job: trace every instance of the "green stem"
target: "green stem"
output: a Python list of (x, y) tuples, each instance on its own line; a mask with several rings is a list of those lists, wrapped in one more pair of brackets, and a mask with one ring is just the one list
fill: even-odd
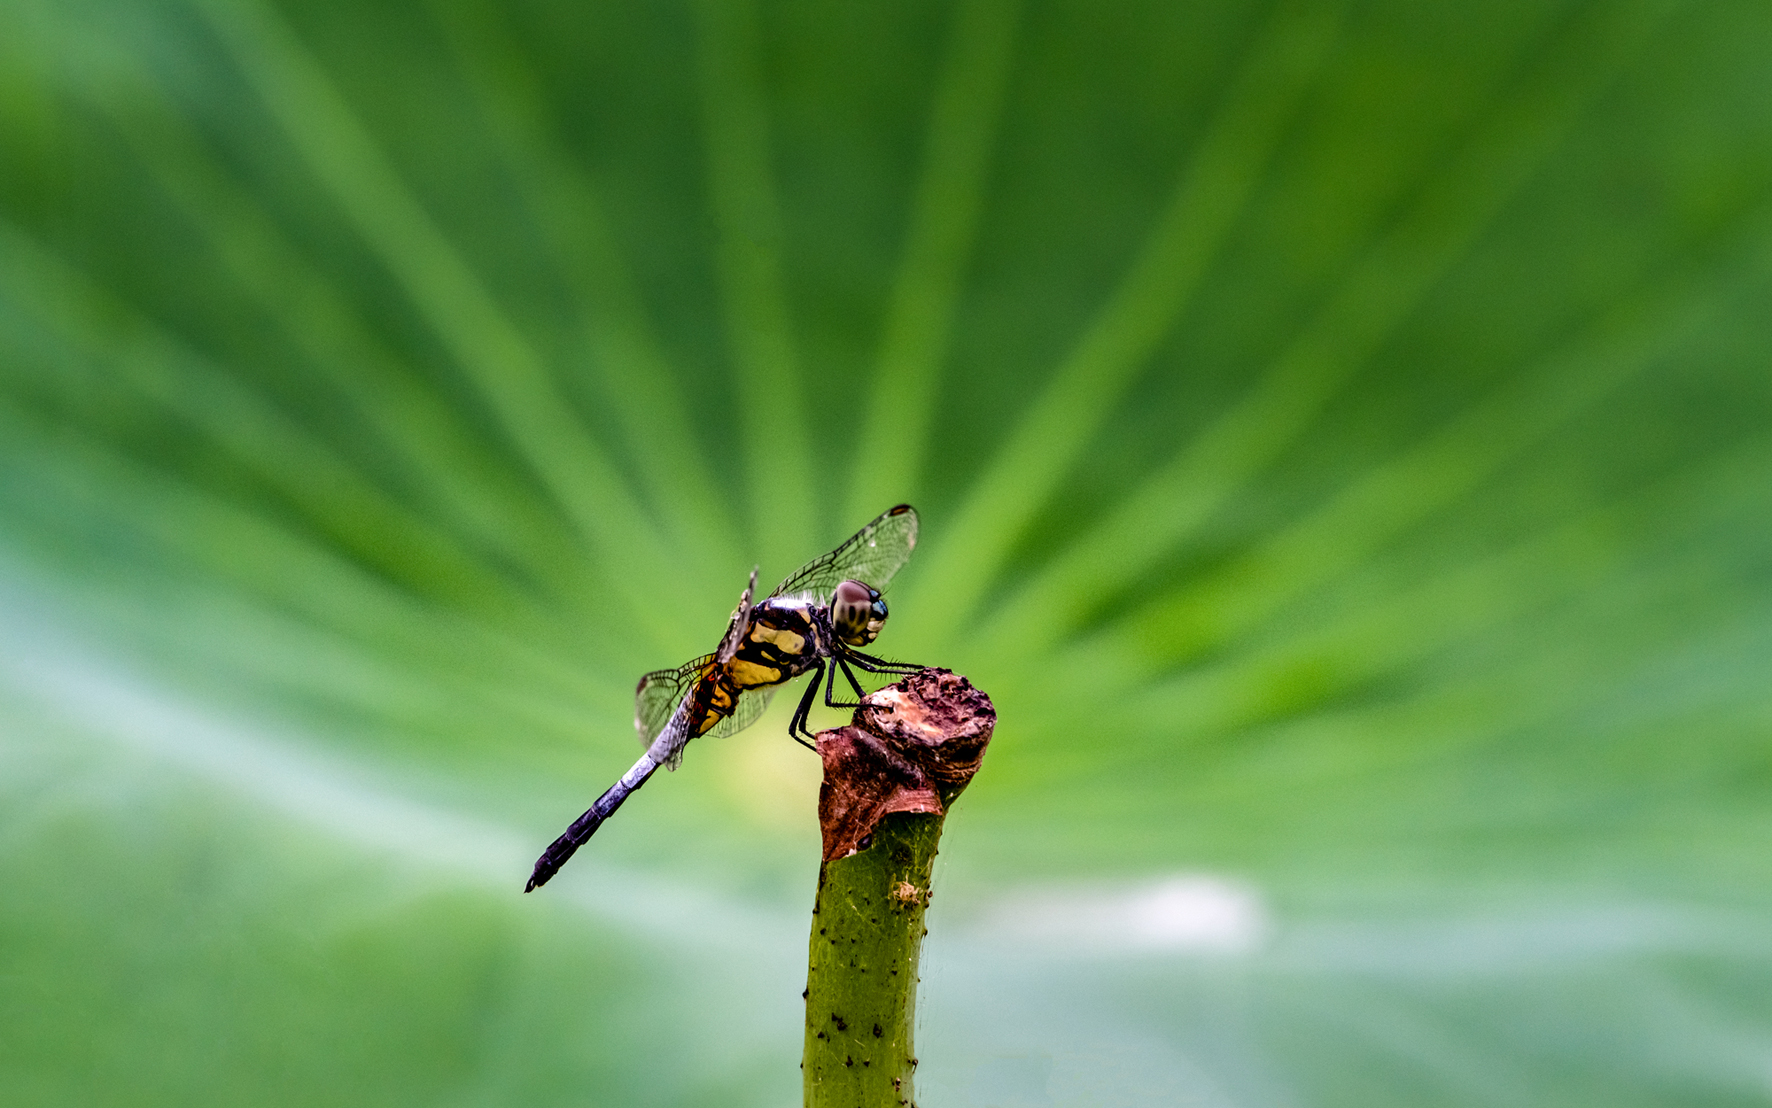
[(805, 1108), (914, 1108), (912, 1078), (916, 1064), (912, 1036), (925, 911), (931, 898), (931, 872), (946, 812), (979, 767), (996, 722), (995, 708), (964, 676), (929, 667), (862, 699), (849, 726), (819, 733), (816, 744), (825, 766), (818, 805), (824, 848), (810, 940), (803, 1063)]
[(916, 1063), (912, 1039), (920, 949), (925, 932), (924, 915), (930, 896), (930, 876), (944, 817), (938, 814), (896, 813), (882, 818), (867, 849), (822, 865), (810, 944), (803, 1065), (806, 1108), (871, 1108), (912, 1104), (912, 1076)]

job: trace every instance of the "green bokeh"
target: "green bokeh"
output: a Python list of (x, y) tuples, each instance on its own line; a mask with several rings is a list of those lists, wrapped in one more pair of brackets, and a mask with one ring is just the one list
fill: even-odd
[[(896, 4), (7, 0), (0, 17), (0, 1104), (794, 1104), (817, 767), (781, 735), (785, 707), (650, 787), (541, 895), (517, 896), (532, 855), (630, 761), (633, 678), (708, 650), (752, 564), (771, 582), (897, 500), (919, 506), (924, 541), (892, 590), (886, 652), (967, 672), (1002, 715), (990, 763), (948, 828), (922, 1002), (923, 1099), (931, 1105), (1756, 1105), (1772, 1089), (1772, 285), (1772, 12), (1751, 1)], [(1171, 886), (1253, 909), (1236, 944), (1039, 939), (1005, 905), (1114, 904)]]

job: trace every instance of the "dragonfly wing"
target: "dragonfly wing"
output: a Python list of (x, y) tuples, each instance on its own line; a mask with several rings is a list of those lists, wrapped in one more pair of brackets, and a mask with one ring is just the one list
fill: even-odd
[(776, 689), (772, 686), (749, 690), (740, 695), (732, 714), (723, 719), (708, 732), (709, 737), (725, 737), (747, 728), (763, 715)]
[(879, 516), (834, 550), (810, 562), (788, 578), (775, 590), (772, 596), (807, 595), (828, 603), (837, 585), (845, 579), (859, 580), (883, 592), (899, 569), (907, 562), (915, 546), (918, 532), (918, 516), (909, 505), (898, 505)]
[[(656, 671), (641, 678), (636, 691), (636, 729), (642, 745), (651, 749), (662, 734), (682, 735), (681, 740), (667, 743), (655, 752), (661, 765), (672, 771), (681, 763), (683, 749), (689, 739), (689, 714), (686, 702), (707, 670), (718, 663), (717, 656), (711, 653), (675, 669)], [(748, 691), (739, 696), (731, 714), (721, 719), (706, 734), (711, 737), (722, 737), (733, 734), (753, 724), (766, 711), (774, 691), (773, 687)]]
[(716, 658), (723, 663), (730, 660), (736, 653), (748, 630), (758, 571), (754, 567), (750, 575), (749, 583), (741, 595), (740, 601), (731, 618), (727, 632), (715, 654)]
[[(691, 730), (692, 705), (686, 694), (669, 713), (658, 737), (653, 739), (649, 749), (659, 764), (673, 771), (681, 764), (684, 749), (692, 735)], [(720, 738), (733, 734), (748, 727), (764, 714), (772, 698), (774, 688), (764, 688), (743, 693), (738, 697), (732, 713), (720, 719), (705, 733), (707, 737)]]
[(648, 753), (656, 763), (673, 772), (681, 765), (684, 749), (691, 737), (689, 720), (692, 713), (690, 699), (686, 696), (672, 712), (659, 736), (648, 749)]
[(702, 675), (715, 660), (715, 655), (709, 654), (676, 668), (651, 672), (640, 678), (636, 690), (636, 708), (635, 725), (641, 745), (648, 748), (664, 729), (679, 705), (694, 688)]

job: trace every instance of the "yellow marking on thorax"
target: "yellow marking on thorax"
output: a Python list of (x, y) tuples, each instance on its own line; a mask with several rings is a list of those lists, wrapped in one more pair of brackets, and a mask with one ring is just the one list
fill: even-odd
[(760, 623), (752, 626), (749, 637), (754, 642), (774, 644), (784, 655), (799, 656), (805, 649), (806, 641), (804, 636), (790, 630), (772, 628)]
[(742, 658), (736, 658), (728, 663), (727, 671), (733, 683), (740, 688), (749, 688), (777, 684), (783, 680), (782, 671), (778, 668), (761, 665)]

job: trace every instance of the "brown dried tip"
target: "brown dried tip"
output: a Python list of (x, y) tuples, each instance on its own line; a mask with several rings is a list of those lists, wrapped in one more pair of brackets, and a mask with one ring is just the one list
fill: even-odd
[(827, 862), (860, 850), (882, 817), (895, 812), (942, 814), (978, 769), (995, 724), (995, 710), (988, 697), (961, 675), (931, 667), (865, 697), (848, 726), (821, 732), (816, 743), (825, 766), (818, 807)]

